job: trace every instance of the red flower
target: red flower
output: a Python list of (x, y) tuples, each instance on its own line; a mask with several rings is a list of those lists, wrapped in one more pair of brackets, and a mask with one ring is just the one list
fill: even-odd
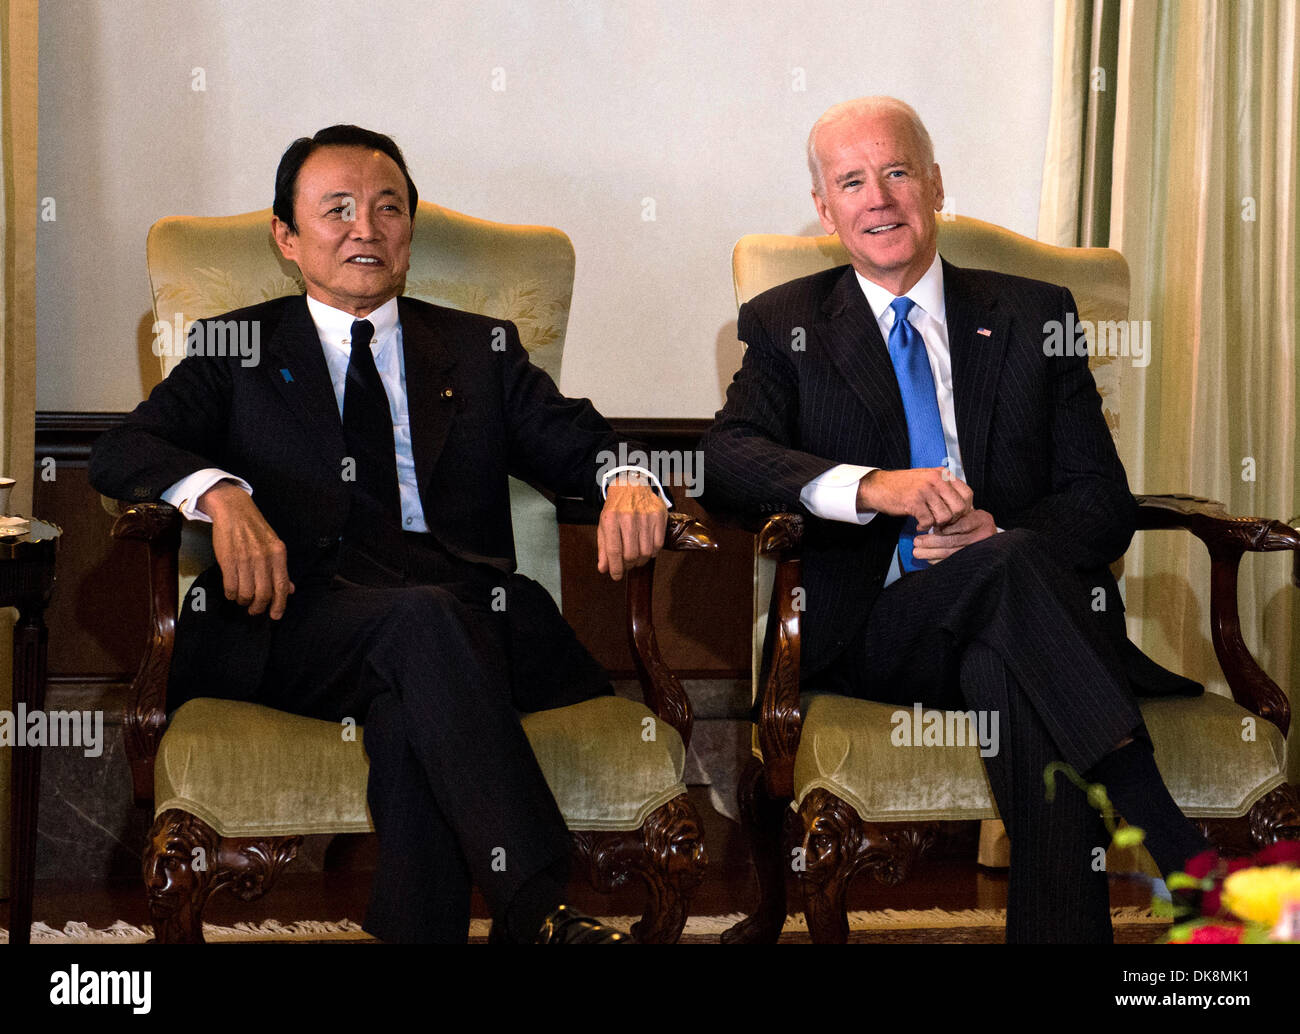
[(1260, 866), (1283, 865), (1290, 864), (1300, 866), (1300, 841), (1286, 840), (1280, 840), (1256, 854), (1253, 864)]
[(1172, 943), (1195, 944), (1235, 944), (1240, 943), (1244, 931), (1243, 927), (1224, 924), (1205, 924), (1192, 930), (1188, 939)]
[(1216, 869), (1221, 859), (1220, 853), (1211, 848), (1196, 855), (1187, 862), (1184, 869), (1185, 873), (1195, 879), (1203, 879)]

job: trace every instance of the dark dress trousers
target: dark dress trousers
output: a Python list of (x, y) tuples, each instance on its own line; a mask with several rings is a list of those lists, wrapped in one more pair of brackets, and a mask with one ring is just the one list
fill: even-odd
[(788, 511), (805, 514), (801, 672), (803, 686), (901, 704), (998, 711), (1001, 750), (985, 762), (1013, 846), (1007, 940), (1103, 941), (1111, 938), (1105, 874), (1093, 871), (1094, 848), (1109, 842), (1098, 816), (1070, 786), (1048, 807), (1043, 798), (1042, 770), (1051, 760), (1065, 760), (1082, 774), (1128, 735), (1146, 736), (1134, 693), (1196, 693), (1201, 687), (1155, 665), (1127, 640), (1119, 592), (1107, 566), (1127, 549), (1137, 514), (1085, 356), (1054, 358), (1043, 355), (1045, 325), (1076, 312), (1069, 291), (1046, 283), (943, 263), (943, 276), (956, 422), (962, 465), (977, 508), (990, 512), (1003, 532), (883, 587), (903, 521), (880, 513), (864, 526), (816, 518), (799, 501), (802, 486), (840, 462), (903, 470), (911, 465), (902, 399), (885, 342), (852, 268), (842, 267), (781, 284), (741, 307), (738, 333), (749, 348), (705, 442), (705, 504), (714, 509), (754, 514)]
[(226, 600), (216, 565), (195, 581), (207, 605), (196, 609), (194, 588), (183, 603), (169, 688), (169, 711), (197, 695), (252, 700), (311, 717), (362, 722), (371, 771), (368, 798), (380, 840), (380, 859), (365, 927), (385, 941), (465, 940), (471, 880), (477, 883), (499, 923), (522, 887), (541, 876), (563, 886), (571, 839), (523, 733), (518, 715), (609, 693), (608, 677), (578, 642), (544, 588), (517, 574), (509, 501), (508, 474), (599, 506), (598, 454), (619, 447), (615, 434), (587, 400), (564, 398), (547, 375), (530, 364), (513, 324), (401, 297), (399, 305), (413, 452), (427, 534), (410, 533), (366, 509), (346, 471), (344, 432), (322, 348), (303, 296), (292, 295), (217, 317), (260, 322), (260, 363), (246, 368), (238, 358), (186, 357), (122, 425), (99, 439), (89, 473), (97, 491), (126, 500), (155, 501), (169, 486), (198, 469), (215, 466), (246, 479), (265, 518), (285, 544), (294, 592), (278, 623)]

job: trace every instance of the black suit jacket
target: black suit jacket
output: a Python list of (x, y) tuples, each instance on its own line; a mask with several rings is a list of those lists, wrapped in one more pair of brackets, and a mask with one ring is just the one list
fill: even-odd
[[(327, 583), (335, 572), (352, 497), (342, 475), (346, 449), (337, 400), (304, 295), (279, 298), (216, 318), (255, 321), (260, 329), (261, 361), (246, 367), (240, 357), (186, 357), (125, 421), (96, 442), (89, 475), (96, 490), (123, 500), (156, 501), (170, 485), (199, 469), (216, 466), (246, 479), (253, 488), (255, 502), (287, 548), (289, 572), (299, 591)], [(599, 506), (598, 454), (617, 449), (618, 438), (588, 400), (564, 398), (548, 375), (530, 364), (514, 324), (402, 297), (398, 299), (414, 457), (421, 500), (430, 531), (451, 554), (511, 572), (516, 564), (509, 500), (508, 474)], [(262, 677), (272, 624), (223, 599), (220, 571), (214, 566), (195, 583), (205, 589), (207, 608), (201, 615), (185, 607), (178, 636), (189, 644), (173, 666), (173, 690), (182, 678), (189, 685), (183, 696), (208, 695), (253, 699)]]
[[(879, 515), (864, 526), (812, 517), (798, 497), (804, 484), (841, 462), (898, 470), (911, 466), (903, 404), (887, 348), (852, 268), (844, 266), (792, 281), (756, 296), (739, 311), (739, 336), (749, 347), (705, 442), (704, 502), (712, 508), (751, 514), (791, 511), (807, 516), (802, 565), (807, 604), (802, 631), (801, 669), (806, 680), (831, 663), (865, 620), (884, 584), (903, 519)], [(1154, 666), (1125, 637), (1121, 600), (1107, 565), (1125, 552), (1135, 528), (1136, 506), (1104, 418), (1086, 356), (1048, 358), (1043, 351), (1045, 325), (1077, 311), (1064, 287), (942, 262), (956, 421), (962, 464), (977, 507), (989, 511), (1002, 529), (1029, 528), (1046, 538), (1053, 553), (1089, 585), (1105, 588), (1110, 626), (1137, 686), (1148, 692), (1197, 692), (1200, 687)]]

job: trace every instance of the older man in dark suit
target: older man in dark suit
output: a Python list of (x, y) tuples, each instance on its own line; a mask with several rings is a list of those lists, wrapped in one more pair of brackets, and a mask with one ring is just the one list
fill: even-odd
[[(1106, 566), (1123, 553), (1134, 531), (1136, 512), (1084, 355), (1049, 358), (1042, 347), (1047, 328), (1065, 326), (1076, 310), (1068, 291), (1048, 284), (950, 265), (938, 256), (935, 214), (943, 206), (943, 181), (926, 130), (911, 107), (891, 98), (867, 98), (831, 108), (811, 130), (808, 149), (814, 202), (825, 231), (838, 234), (853, 264), (786, 283), (742, 306), (738, 332), (749, 347), (705, 444), (706, 504), (736, 511), (794, 510), (812, 517), (804, 537), (803, 684), (882, 701), (997, 712), (1002, 749), (985, 763), (1013, 847), (1007, 940), (1107, 941), (1111, 936), (1106, 878), (1091, 863), (1108, 839), (1082, 794), (1067, 786), (1051, 807), (1043, 801), (1043, 769), (1061, 759), (1107, 787), (1121, 814), (1147, 831), (1146, 843), (1165, 873), (1208, 846), (1177, 808), (1159, 779), (1133, 688), (1193, 693), (1198, 687), (1158, 668), (1127, 642), (1116, 585)], [(1095, 588), (1106, 595), (1104, 611), (1088, 606)]]
[(609, 692), (608, 678), (577, 641), (543, 588), (516, 574), (508, 495), (510, 473), (603, 506), (598, 531), (599, 567), (616, 579), (662, 547), (667, 508), (637, 475), (602, 480), (598, 456), (619, 442), (589, 401), (563, 398), (550, 378), (530, 364), (513, 324), (398, 297), (408, 266), (417, 194), (400, 151), (390, 138), (353, 126), (335, 126), (290, 145), (277, 172), (272, 232), (283, 254), (301, 269), (307, 295), (281, 298), (219, 318), (257, 323), (263, 345), (261, 361), (248, 366), (239, 356), (190, 356), (94, 451), (90, 478), (99, 491), (124, 499), (166, 499), (194, 520), (211, 520), (217, 564), (197, 582), (218, 605), (182, 610), (168, 708), (196, 695), (234, 696), (319, 718), (363, 721), (371, 771), (368, 793), (381, 853), (365, 927), (385, 941), (465, 940), (471, 880), (479, 885), (493, 913), (495, 938), (522, 941), (608, 941), (618, 936), (561, 904), (571, 847), (567, 830), (520, 725), (517, 710), (540, 710)]

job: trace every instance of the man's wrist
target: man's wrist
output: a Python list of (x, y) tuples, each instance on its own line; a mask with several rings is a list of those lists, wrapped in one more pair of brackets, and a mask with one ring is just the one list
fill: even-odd
[(658, 479), (652, 472), (642, 467), (630, 465), (623, 465), (602, 473), (601, 496), (607, 498), (609, 487), (618, 485), (652, 488), (664, 503), (666, 507), (671, 508), (671, 502)]
[(225, 479), (217, 482), (196, 499), (196, 508), (210, 517), (219, 516), (223, 510), (227, 508), (231, 501), (235, 501), (234, 493), (243, 498), (248, 498), (248, 494), (236, 481)]
[(620, 486), (650, 486), (650, 480), (644, 473), (634, 470), (630, 470), (611, 477), (605, 486), (607, 491), (609, 487)]
[(163, 501), (175, 506), (186, 520), (210, 523), (211, 519), (208, 514), (198, 508), (198, 500), (212, 487), (222, 481), (229, 481), (250, 496), (254, 493), (250, 484), (236, 475), (217, 467), (211, 467), (198, 470), (184, 477), (164, 490), (160, 497)]
[(879, 472), (878, 468), (874, 469), (862, 476), (859, 480), (857, 489), (856, 504), (859, 513), (876, 512), (879, 508), (874, 506), (869, 495), (870, 490), (869, 486)]
[(864, 525), (874, 518), (875, 512), (862, 513), (858, 505), (858, 492), (860, 479), (875, 468), (867, 466), (841, 463), (829, 468), (802, 486), (799, 493), (799, 502), (812, 514), (821, 519), (860, 525)]

